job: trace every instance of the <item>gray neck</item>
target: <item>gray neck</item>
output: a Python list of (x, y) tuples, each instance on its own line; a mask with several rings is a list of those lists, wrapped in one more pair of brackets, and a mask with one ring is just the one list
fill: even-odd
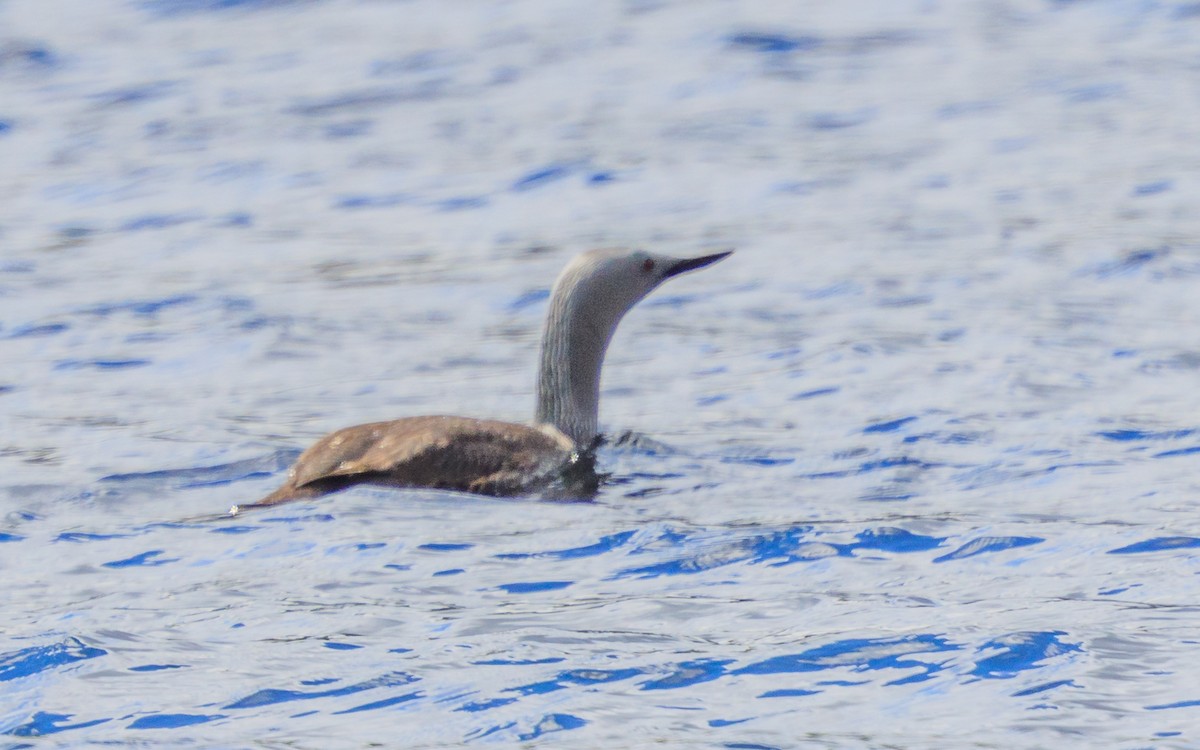
[(552, 425), (569, 437), (580, 447), (588, 447), (598, 434), (598, 406), (600, 374), (606, 348), (621, 316), (588, 301), (591, 296), (578, 279), (563, 278), (556, 286), (551, 300), (543, 333), (535, 423)]

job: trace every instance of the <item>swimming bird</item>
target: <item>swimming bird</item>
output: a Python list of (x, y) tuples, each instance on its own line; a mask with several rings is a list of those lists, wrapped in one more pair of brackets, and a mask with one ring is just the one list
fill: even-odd
[(327, 435), (300, 455), (282, 486), (256, 504), (235, 506), (232, 511), (324, 495), (358, 483), (457, 490), (496, 496), (510, 496), (538, 492), (557, 483), (583, 477), (594, 493), (596, 480), (591, 452), (598, 440), (598, 406), (601, 369), (606, 349), (620, 320), (638, 302), (668, 278), (710, 265), (728, 256), (732, 251), (682, 259), (637, 250), (603, 249), (582, 253), (569, 263), (554, 283), (542, 336), (536, 411), (532, 425), (454, 416), (419, 416), (347, 427)]

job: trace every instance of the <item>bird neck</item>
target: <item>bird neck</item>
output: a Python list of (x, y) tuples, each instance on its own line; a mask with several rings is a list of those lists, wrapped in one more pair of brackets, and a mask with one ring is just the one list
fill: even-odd
[(551, 299), (542, 340), (535, 423), (552, 425), (575, 442), (578, 447), (587, 447), (598, 434), (598, 406), (600, 375), (606, 349), (620, 316), (589, 299), (591, 295), (564, 279), (557, 284)]

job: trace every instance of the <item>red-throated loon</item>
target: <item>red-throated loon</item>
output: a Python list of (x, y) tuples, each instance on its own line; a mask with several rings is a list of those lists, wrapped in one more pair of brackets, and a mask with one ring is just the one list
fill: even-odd
[(729, 255), (731, 251), (682, 260), (639, 250), (603, 249), (582, 253), (569, 263), (554, 285), (543, 333), (535, 418), (532, 425), (450, 416), (421, 416), (353, 426), (330, 433), (300, 455), (281, 487), (254, 505), (234, 506), (232, 511), (314, 497), (361, 483), (406, 487), (439, 488), (502, 496), (536, 492), (556, 482), (598, 439), (598, 396), (602, 362), (610, 339), (624, 314), (666, 279), (716, 262)]

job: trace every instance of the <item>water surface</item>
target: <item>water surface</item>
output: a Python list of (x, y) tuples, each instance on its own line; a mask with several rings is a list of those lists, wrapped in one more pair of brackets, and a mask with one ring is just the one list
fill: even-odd
[[(762, 748), (1195, 747), (1200, 706), (1196, 636), (1200, 435), (1197, 168), (1199, 13), (1185, 2), (815, 3), (625, 2), (597, 8), (540, 0), (446, 8), (439, 2), (59, 2), (0, 4), (0, 566), (6, 585), (0, 656), (0, 746), (435, 747), (464, 744)], [(594, 504), (553, 504), (367, 488), (215, 523), (193, 520), (269, 493), (297, 452), (328, 429), (424, 412), (523, 420), (531, 413), (537, 339), (550, 281), (575, 251), (612, 243), (683, 255), (738, 248), (722, 265), (671, 282), (626, 318), (611, 347), (600, 416), (608, 431), (644, 436), (602, 452), (613, 479)]]

